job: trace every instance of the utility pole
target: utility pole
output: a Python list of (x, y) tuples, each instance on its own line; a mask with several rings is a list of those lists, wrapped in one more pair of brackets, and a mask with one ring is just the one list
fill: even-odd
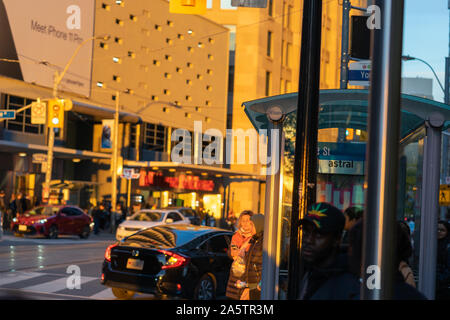
[[(444, 134), (442, 138), (443, 140), (443, 147), (442, 162), (441, 166), (442, 170), (442, 179), (441, 184), (447, 184), (446, 178), (449, 174), (448, 156), (449, 150), (449, 138), (447, 134)], [(447, 58), (446, 56), (445, 67), (445, 82), (444, 103), (450, 106), (450, 25), (449, 28), (449, 53)], [(446, 219), (446, 207), (441, 207), (441, 219)], [(448, 8), (450, 13), (450, 0), (448, 2)], [(447, 130), (448, 133), (450, 130)]]
[(111, 233), (115, 228), (115, 217), (114, 212), (116, 212), (117, 198), (117, 180), (118, 172), (117, 174), (118, 168), (118, 149), (119, 143), (118, 139), (119, 135), (118, 136), (119, 126), (119, 95), (120, 95), (119, 91), (116, 91), (116, 95), (115, 102), (116, 100), (115, 111), (114, 126), (113, 149), (113, 153), (111, 161), (112, 171), (112, 182), (111, 197), (112, 201), (111, 202)]
[[(53, 94), (53, 98), (56, 99), (58, 98), (58, 87), (63, 78), (80, 50), (85, 44), (91, 41), (96, 39), (109, 40), (110, 36), (94, 36), (87, 39), (80, 43), (78, 47), (75, 50), (72, 56), (69, 60), (62, 72), (55, 71), (54, 77)], [(49, 198), (50, 192), (50, 183), (52, 175), (53, 161), (53, 155), (55, 135), (54, 128), (49, 128), (48, 150), (47, 157), (47, 167), (45, 179), (44, 190), (44, 198)], [(49, 110), (46, 111), (49, 112)]]
[(350, 19), (350, 15), (351, 5), (350, 0), (343, 0), (342, 6), (343, 6), (342, 34), (341, 47), (341, 74), (340, 89), (347, 89), (348, 85), (348, 75), (349, 53), (349, 39)]

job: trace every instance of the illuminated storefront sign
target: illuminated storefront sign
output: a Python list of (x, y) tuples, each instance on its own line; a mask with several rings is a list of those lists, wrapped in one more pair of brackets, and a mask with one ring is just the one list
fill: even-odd
[(140, 174), (139, 183), (139, 187), (156, 187), (168, 189), (192, 190), (197, 191), (214, 191), (215, 184), (213, 180), (203, 180), (198, 176), (180, 174), (176, 176), (166, 176), (161, 172), (157, 172), (141, 170)]

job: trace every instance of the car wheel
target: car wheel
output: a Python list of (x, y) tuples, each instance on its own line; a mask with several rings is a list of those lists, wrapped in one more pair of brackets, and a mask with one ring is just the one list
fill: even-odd
[(119, 288), (112, 288), (112, 292), (115, 297), (119, 299), (125, 299), (127, 300), (132, 298), (135, 294), (135, 292)]
[(79, 235), (81, 239), (87, 239), (89, 237), (90, 233), (90, 228), (87, 224), (86, 226), (84, 226), (80, 235)]
[(200, 280), (197, 285), (194, 292), (194, 299), (199, 300), (214, 300), (216, 294), (215, 289), (215, 285), (213, 279), (208, 275), (204, 275)]
[(58, 227), (56, 225), (52, 225), (49, 229), (49, 232), (47, 237), (50, 239), (57, 239), (58, 237)]

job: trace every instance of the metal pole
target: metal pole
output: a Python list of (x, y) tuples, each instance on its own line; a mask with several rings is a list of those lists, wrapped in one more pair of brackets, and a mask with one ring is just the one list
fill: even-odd
[[(47, 157), (47, 166), (45, 178), (44, 195), (49, 201), (50, 195), (50, 184), (52, 175), (53, 161), (54, 142), (55, 138), (55, 128), (49, 128), (48, 148)], [(61, 81), (61, 77), (56, 70), (54, 75), (53, 98), (57, 100), (57, 93), (59, 82)]]
[(113, 146), (114, 144), (112, 159), (112, 182), (111, 199), (112, 197), (111, 206), (111, 232), (113, 232), (115, 225), (115, 218), (113, 213), (116, 212), (117, 196), (117, 172), (118, 152), (119, 140), (118, 142), (119, 118), (119, 91), (116, 91), (116, 103), (114, 123), (114, 137)]
[(441, 146), (442, 127), (444, 123), (444, 117), (438, 113), (433, 113), (425, 124), (427, 133), (425, 140), (424, 149), (422, 193), (422, 198), (420, 240), (419, 280), (418, 289), (429, 299), (435, 299), (436, 272), (437, 252), (437, 226), (439, 215), (439, 182)]
[[(277, 271), (278, 244), (279, 228), (280, 186), (280, 175), (282, 162), (283, 138), (283, 127), (282, 122), (275, 123), (271, 122), (271, 129), (268, 134), (268, 158), (271, 158), (270, 168), (268, 167), (267, 172), (265, 198), (263, 253), (262, 283), (261, 300), (272, 300), (277, 299), (277, 280), (278, 276)], [(272, 141), (273, 137), (277, 141)], [(272, 137), (272, 131), (274, 134)]]
[(361, 290), (361, 296), (363, 300), (385, 300), (392, 299), (393, 295), (394, 272), (396, 268), (394, 264), (395, 219), (396, 211), (399, 152), (400, 120), (401, 65), (403, 30), (404, 0), (376, 0), (375, 4), (380, 10), (381, 28), (372, 31), (372, 53), (373, 65), (369, 103), (369, 137), (367, 154), (366, 185), (368, 186), (366, 196), (366, 216), (364, 220), (363, 259), (363, 284)]
[(350, 20), (350, 16), (351, 4), (350, 0), (343, 0), (343, 5), (342, 3), (343, 9), (342, 29), (341, 52), (341, 74), (340, 89), (348, 89), (348, 75), (349, 53), (349, 38)]
[(306, 213), (308, 205), (315, 202), (316, 194), (317, 164), (317, 146), (319, 95), (322, 13), (322, 0), (305, 0), (303, 9), (302, 44), (299, 80), (299, 90), (297, 112), (296, 135), (293, 183), (293, 193), (290, 237), (288, 283), (288, 299), (292, 300), (297, 298), (300, 266), (300, 252), (301, 236), (298, 229), (299, 221)]

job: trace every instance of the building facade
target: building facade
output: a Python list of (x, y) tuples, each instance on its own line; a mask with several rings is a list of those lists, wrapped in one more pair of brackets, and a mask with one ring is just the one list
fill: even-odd
[[(202, 206), (204, 196), (217, 217), (222, 213), (224, 197), (224, 180), (229, 174), (220, 164), (210, 167), (216, 171), (209, 172), (209, 166), (191, 170), (171, 164), (171, 150), (177, 142), (170, 139), (175, 129), (183, 129), (189, 134), (201, 135), (209, 129), (216, 129), (225, 136), (228, 71), (228, 29), (201, 16), (170, 14), (168, 1), (160, 0), (151, 1), (139, 0), (127, 1), (97, 0), (93, 9), (95, 20), (93, 33), (96, 38), (84, 43), (79, 39), (79, 47), (57, 61), (44, 56), (35, 59), (40, 68), (52, 68), (61, 72), (74, 51), (79, 50), (58, 89), (58, 97), (73, 100), (73, 109), (65, 113), (65, 126), (56, 133), (52, 180), (52, 201), (62, 200), (85, 207), (90, 203), (111, 199), (111, 146), (102, 145), (106, 120), (114, 118), (116, 103), (119, 107), (119, 168), (132, 168), (143, 177), (164, 176), (163, 181), (151, 183), (142, 179), (129, 180), (119, 177), (118, 188), (119, 200), (123, 202), (136, 199), (160, 206), (173, 204)], [(0, 122), (0, 152), (1, 156), (0, 189), (6, 189), (8, 197), (21, 192), (40, 198), (45, 166), (41, 164), (47, 152), (48, 127), (44, 124), (37, 125), (31, 124), (31, 109), (17, 114), (16, 119)], [(51, 86), (11, 77), (9, 73), (0, 72), (1, 94), (1, 109), (17, 110), (38, 99), (45, 100), (53, 97)], [(21, 51), (18, 47), (16, 53), (4, 54), (0, 67), (24, 63)], [(74, 76), (91, 84), (86, 95), (70, 89)], [(196, 149), (202, 151), (209, 143), (203, 134), (203, 141), (192, 137), (192, 144), (187, 147), (192, 156)], [(91, 63), (84, 55), (92, 49), (92, 64), (90, 79), (82, 75), (78, 66)], [(48, 24), (40, 27), (39, 32), (43, 33), (58, 23), (50, 6), (46, 17)], [(11, 16), (11, 5), (5, 2), (4, 10), (5, 16)], [(18, 32), (10, 21), (12, 35)]]
[[(208, 0), (206, 17), (230, 29), (230, 57), (228, 97), (228, 127), (245, 131), (253, 127), (241, 107), (243, 102), (270, 96), (298, 91), (301, 42), (301, 25), (303, 9), (303, 1), (287, 0), (268, 0), (267, 8), (258, 8), (232, 7), (231, 0)], [(339, 88), (340, 82), (342, 15), (342, 4), (337, 1), (325, 1), (323, 5), (322, 28), (322, 36), (320, 89), (326, 89)], [(260, 212), (264, 209), (264, 184), (257, 182), (246, 182), (232, 185), (231, 191), (234, 196), (231, 210), (237, 213), (247, 209)], [(257, 174), (261, 171), (262, 165), (240, 165), (231, 165), (231, 168)], [(361, 7), (366, 7), (366, 0), (354, 0), (351, 5)], [(253, 200), (261, 195), (259, 203)], [(350, 14), (361, 14), (354, 10)]]

